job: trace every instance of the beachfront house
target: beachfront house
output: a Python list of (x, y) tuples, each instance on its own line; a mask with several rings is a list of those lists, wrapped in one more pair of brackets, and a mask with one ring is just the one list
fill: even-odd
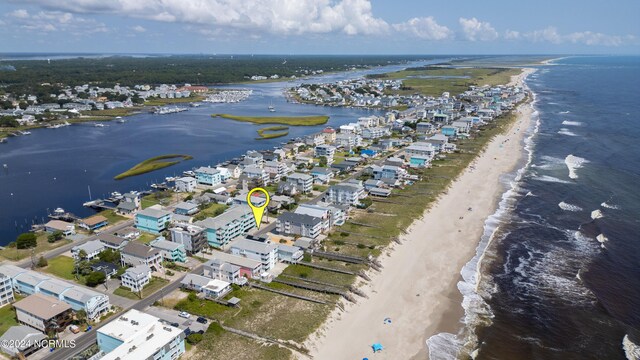
[(443, 126), (441, 129), (441, 133), (446, 136), (449, 137), (456, 137), (458, 134), (458, 128), (451, 126)]
[(262, 269), (267, 272), (274, 268), (277, 261), (277, 247), (276, 245), (263, 242), (246, 239), (239, 239), (231, 243), (230, 248), (232, 254), (249, 258), (258, 261), (262, 263)]
[(166, 240), (162, 236), (148, 243), (153, 248), (159, 250), (161, 255), (164, 260), (172, 262), (181, 262), (183, 263), (187, 261), (187, 255), (184, 244), (182, 244)]
[[(210, 261), (217, 261), (233, 265), (239, 267), (239, 273), (241, 277), (252, 278), (259, 278), (263, 271), (262, 263), (259, 261), (244, 257), (213, 250)], [(208, 262), (204, 264), (204, 275), (215, 279), (214, 269), (207, 268)]]
[(349, 183), (341, 183), (336, 185), (331, 186), (325, 196), (325, 201), (334, 204), (351, 205), (355, 206), (359, 204), (359, 200), (366, 196), (363, 186), (357, 184)]
[(299, 263), (303, 259), (304, 253), (300, 247), (283, 244), (278, 244), (277, 246), (278, 260), (284, 263), (295, 264)]
[(281, 234), (305, 236), (311, 238), (315, 238), (323, 232), (324, 228), (324, 220), (321, 218), (299, 213), (285, 212), (277, 218), (276, 225), (276, 231)]
[(161, 210), (152, 208), (147, 208), (138, 212), (135, 217), (135, 226), (140, 230), (153, 233), (158, 234), (166, 229), (172, 218), (171, 212), (165, 210)]
[(427, 156), (417, 155), (411, 155), (409, 163), (410, 167), (415, 168), (419, 168), (428, 167), (431, 161), (431, 158)]
[(143, 264), (149, 266), (154, 271), (160, 271), (162, 268), (162, 256), (159, 250), (137, 242), (130, 242), (120, 251), (122, 266), (135, 266)]
[(212, 186), (220, 184), (222, 181), (220, 171), (214, 168), (208, 167), (200, 167), (194, 171), (196, 178), (197, 183), (203, 185)]
[(217, 299), (223, 297), (231, 291), (231, 283), (218, 279), (214, 279), (194, 274), (187, 274), (183, 280), (181, 280), (181, 286), (184, 288), (202, 293), (207, 299)]
[(239, 266), (231, 264), (220, 259), (212, 259), (203, 264), (203, 275), (215, 279), (219, 279), (231, 283), (239, 285), (243, 285), (247, 282), (246, 278), (241, 275), (241, 269)]
[(429, 142), (417, 142), (405, 148), (405, 154), (409, 156), (417, 155), (426, 157), (433, 158), (437, 149)]
[(194, 224), (205, 229), (206, 238), (209, 245), (214, 247), (221, 248), (226, 245), (234, 238), (246, 233), (255, 226), (255, 220), (248, 206), (233, 206), (222, 214), (216, 217), (203, 220)]

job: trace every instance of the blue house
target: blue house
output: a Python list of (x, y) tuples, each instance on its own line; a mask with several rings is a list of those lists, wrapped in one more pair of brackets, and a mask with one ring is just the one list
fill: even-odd
[(166, 224), (171, 221), (172, 216), (170, 212), (164, 210), (160, 210), (148, 208), (138, 212), (135, 217), (135, 225), (138, 229), (156, 234), (157, 234), (166, 229)]
[(443, 126), (441, 129), (441, 133), (446, 136), (451, 137), (453, 137), (457, 135), (457, 128), (452, 126)]
[(194, 171), (198, 184), (208, 185), (211, 186), (219, 184), (222, 182), (222, 177), (220, 171), (214, 168), (208, 167), (200, 167)]
[(410, 166), (413, 167), (424, 167), (428, 165), (430, 161), (430, 158), (426, 156), (418, 155), (412, 155), (410, 159)]
[(188, 202), (181, 202), (175, 206), (175, 210), (174, 211), (176, 214), (189, 216), (194, 214), (198, 212), (199, 210), (198, 205), (194, 203)]
[(362, 149), (360, 153), (361, 156), (365, 155), (369, 157), (373, 157), (378, 153), (374, 150), (370, 149)]

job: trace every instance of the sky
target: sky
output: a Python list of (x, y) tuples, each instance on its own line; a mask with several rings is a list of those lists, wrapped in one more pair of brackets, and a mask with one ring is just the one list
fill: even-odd
[(417, 0), (133, 0), (0, 0), (0, 53), (27, 52), (221, 54), (540, 54), (640, 54), (640, 0), (601, 1), (597, 0), (465, 0), (447, 1)]

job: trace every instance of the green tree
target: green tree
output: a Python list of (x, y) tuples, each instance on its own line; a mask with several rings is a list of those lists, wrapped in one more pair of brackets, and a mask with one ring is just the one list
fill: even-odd
[(327, 167), (328, 161), (327, 157), (323, 156), (320, 156), (319, 159), (319, 166), (322, 167)]
[(64, 234), (60, 231), (56, 231), (49, 235), (48, 235), (47, 239), (49, 243), (53, 243), (57, 241), (62, 239), (64, 236)]
[(40, 257), (36, 265), (36, 266), (40, 268), (45, 267), (48, 265), (48, 261), (42, 256), (40, 256)]
[(86, 311), (84, 310), (77, 310), (75, 314), (76, 319), (81, 323), (83, 323), (86, 321), (87, 317)]
[(83, 249), (81, 249), (78, 253), (78, 257), (81, 261), (82, 260), (86, 259), (88, 255), (86, 251)]
[(203, 335), (198, 333), (190, 333), (186, 338), (187, 342), (192, 345), (195, 345), (202, 341), (203, 337)]
[(111, 263), (115, 264), (119, 264), (120, 260), (120, 252), (116, 250), (111, 249), (107, 249), (98, 254), (98, 258), (102, 261)]
[(33, 248), (37, 246), (37, 236), (33, 233), (23, 233), (18, 236), (16, 240), (16, 245), (18, 249), (24, 249)]
[(86, 285), (90, 287), (94, 287), (105, 282), (106, 278), (104, 272), (98, 271), (94, 271), (89, 274), (86, 278)]

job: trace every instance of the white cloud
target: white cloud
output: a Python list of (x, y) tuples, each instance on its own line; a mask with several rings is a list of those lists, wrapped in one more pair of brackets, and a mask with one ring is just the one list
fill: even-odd
[(131, 28), (133, 29), (131, 30), (141, 33), (148, 31), (142, 26), (138, 25)]
[(506, 30), (503, 37), (508, 40), (515, 40), (520, 38), (520, 32), (512, 30)]
[(12, 17), (20, 19), (24, 19), (29, 17), (27, 10), (23, 9), (18, 9), (6, 14), (10, 17)]
[(198, 0), (115, 0), (108, 1), (100, 0), (27, 0), (51, 9), (80, 13), (107, 13), (166, 22), (180, 22), (205, 25), (222, 26), (281, 35), (296, 34), (341, 32), (349, 35), (368, 34), (378, 34), (386, 32), (390, 26), (383, 20), (373, 16), (370, 0), (212, 0), (208, 1)]
[(413, 18), (405, 22), (393, 25), (393, 28), (398, 31), (407, 33), (422, 39), (431, 40), (443, 40), (452, 38), (453, 32), (448, 27), (438, 24), (432, 16), (429, 17)]
[(467, 40), (472, 41), (491, 41), (497, 39), (498, 35), (497, 31), (493, 28), (489, 22), (482, 22), (474, 17), (470, 19), (463, 18), (459, 18), (459, 22), (462, 28), (463, 33), (463, 37)]
[(7, 20), (4, 24), (10, 24), (17, 28), (20, 28), (29, 31), (42, 32), (47, 33), (57, 31), (66, 31), (74, 35), (80, 35), (108, 31), (107, 27), (102, 23), (97, 22), (94, 20), (76, 16), (69, 12), (53, 11), (40, 11), (31, 15), (25, 10), (19, 9), (5, 15)]
[(569, 43), (586, 45), (591, 46), (619, 46), (632, 41), (636, 38), (628, 34), (627, 36), (609, 35), (591, 31), (575, 32), (564, 35), (558, 32), (557, 27), (550, 26), (543, 29), (530, 32), (524, 34), (525, 38), (533, 42), (549, 42), (555, 44)]

